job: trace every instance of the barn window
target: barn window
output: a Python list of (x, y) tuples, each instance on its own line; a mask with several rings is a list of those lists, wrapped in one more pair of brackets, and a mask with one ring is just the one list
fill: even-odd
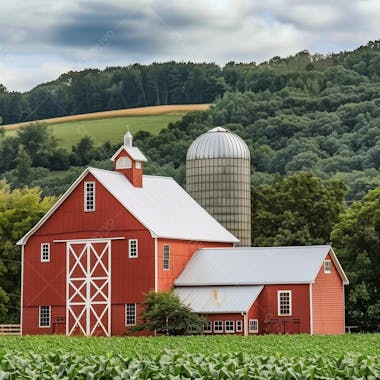
[(331, 273), (332, 265), (331, 260), (325, 260), (324, 263), (324, 273)]
[(223, 333), (223, 321), (214, 321), (214, 333)]
[(88, 212), (89, 211), (95, 211), (95, 182), (90, 181), (92, 182), (84, 182), (84, 211)]
[(51, 306), (40, 306), (39, 309), (39, 326), (40, 328), (45, 327), (50, 327), (51, 310)]
[(138, 256), (138, 240), (136, 239), (130, 239), (129, 242), (129, 258), (137, 258)]
[(116, 162), (116, 169), (128, 169), (132, 167), (132, 162), (130, 158), (128, 157), (120, 157)]
[(49, 262), (50, 260), (50, 244), (48, 243), (42, 243), (41, 246), (41, 262)]
[(238, 332), (242, 332), (243, 328), (242, 327), (242, 322), (241, 320), (237, 320), (236, 323), (236, 331)]
[(136, 169), (141, 169), (142, 165), (141, 167), (141, 161), (136, 161)]
[(291, 291), (284, 291), (280, 290), (282, 291), (278, 291), (278, 315), (281, 316), (290, 316), (292, 313), (292, 302)]
[(126, 315), (125, 313), (126, 319), (125, 318), (126, 323), (126, 326), (132, 326), (136, 325), (136, 304), (130, 303), (131, 304), (126, 304), (125, 311)]
[(163, 269), (166, 270), (170, 270), (170, 246), (168, 245), (164, 245), (163, 248)]
[(249, 322), (249, 332), (252, 333), (258, 333), (258, 320), (256, 319), (250, 319)]
[(232, 320), (228, 320), (226, 321), (225, 322), (225, 332), (228, 333), (234, 333), (234, 321)]
[(212, 331), (212, 323), (211, 321), (207, 321), (204, 325), (203, 328), (203, 332), (206, 333), (211, 333)]

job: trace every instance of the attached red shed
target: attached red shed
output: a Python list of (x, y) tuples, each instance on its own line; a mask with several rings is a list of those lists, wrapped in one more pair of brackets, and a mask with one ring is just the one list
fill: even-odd
[(206, 333), (233, 333), (248, 334), (281, 333), (340, 334), (344, 333), (345, 324), (344, 309), (344, 287), (348, 281), (330, 245), (325, 246), (244, 248), (219, 248), (199, 249), (191, 259), (175, 282), (175, 292), (182, 301), (198, 313), (207, 316), (210, 323), (206, 327)]

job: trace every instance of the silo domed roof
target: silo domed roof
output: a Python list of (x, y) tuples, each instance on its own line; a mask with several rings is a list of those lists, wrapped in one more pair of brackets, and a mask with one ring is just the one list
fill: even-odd
[(187, 152), (187, 160), (197, 159), (218, 158), (239, 158), (250, 159), (250, 152), (248, 147), (242, 138), (226, 129), (220, 127), (216, 127), (201, 135), (193, 141)]

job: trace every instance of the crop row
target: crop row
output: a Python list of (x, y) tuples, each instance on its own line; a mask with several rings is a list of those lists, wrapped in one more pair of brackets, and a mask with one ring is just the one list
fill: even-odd
[(314, 356), (297, 358), (293, 357), (267, 356), (256, 356), (243, 353), (217, 354), (210, 355), (202, 354), (194, 354), (172, 351), (165, 351), (158, 355), (124, 357), (120, 355), (96, 356), (81, 356), (64, 353), (40, 354), (7, 354), (0, 356), (0, 379), (130, 379), (280, 379), (284, 380), (297, 379), (363, 379), (374, 380), (380, 378), (380, 358), (361, 355), (343, 355), (336, 358), (332, 357)]

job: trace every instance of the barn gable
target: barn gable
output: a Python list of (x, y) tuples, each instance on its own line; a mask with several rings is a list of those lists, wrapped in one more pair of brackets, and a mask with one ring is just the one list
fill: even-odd
[(48, 212), (17, 244), (24, 245), (32, 234), (36, 232), (51, 216), (80, 184), (88, 174), (92, 175), (110, 194), (144, 226), (148, 229), (153, 237), (187, 240), (225, 242), (234, 243), (239, 241), (221, 225), (197, 203), (171, 178), (151, 176), (144, 176), (144, 186), (140, 188), (134, 187), (123, 173), (91, 168), (87, 168), (66, 192)]

